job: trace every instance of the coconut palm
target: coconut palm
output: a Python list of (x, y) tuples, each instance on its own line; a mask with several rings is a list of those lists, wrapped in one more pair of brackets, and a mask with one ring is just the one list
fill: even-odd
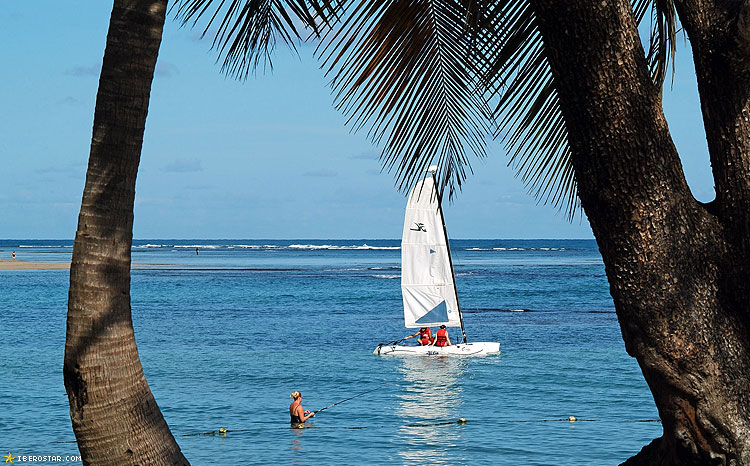
[[(166, 464), (175, 465), (188, 464), (168, 427), (146, 382), (135, 342), (130, 308), (130, 271), (135, 188), (152, 81), (160, 44), (168, 0), (114, 0), (97, 96), (89, 163), (71, 264), (65, 355), (63, 370), (73, 428), (84, 464)], [(285, 2), (249, 2), (235, 13), (261, 31), (239, 54), (248, 59), (247, 69), (252, 69), (257, 55), (270, 56), (277, 34), (286, 41), (299, 36), (293, 18), (298, 18), (304, 24), (314, 24), (313, 15), (319, 5), (300, 0)], [(239, 60), (236, 53), (231, 60)]]
[[(338, 104), (356, 127), (368, 127), (371, 138), (383, 144), (383, 166), (395, 170), (398, 186), (407, 187), (429, 164), (437, 163), (442, 187), (451, 190), (462, 181), (467, 164), (466, 151), (484, 155), (483, 135), (487, 135), (480, 94), (491, 104), (493, 125), (509, 147), (512, 162), (533, 193), (574, 215), (579, 204), (589, 220), (603, 258), (626, 349), (636, 359), (651, 390), (663, 424), (663, 434), (626, 463), (670, 465), (727, 464), (750, 465), (750, 231), (750, 11), (748, 2), (713, 0), (452, 0), (351, 1), (342, 27), (329, 33), (320, 51), (333, 80)], [(678, 17), (692, 45), (704, 121), (717, 196), (710, 204), (699, 203), (691, 194), (661, 106), (661, 90), (673, 52)], [(646, 54), (637, 28), (644, 17), (652, 18), (653, 28)]]

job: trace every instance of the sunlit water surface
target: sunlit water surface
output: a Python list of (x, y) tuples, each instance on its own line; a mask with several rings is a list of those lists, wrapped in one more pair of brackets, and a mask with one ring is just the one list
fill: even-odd
[[(600, 257), (593, 241), (535, 240), (461, 240), (452, 242), (459, 291), (469, 341), (501, 341), (501, 355), (472, 358), (377, 357), (371, 352), (378, 343), (405, 337), (401, 306), (399, 242), (390, 240), (297, 241), (245, 240), (210, 241), (138, 240), (133, 249), (132, 309), (137, 341), (148, 382), (184, 454), (195, 465), (268, 464), (411, 464), (603, 465), (620, 463), (662, 433), (655, 406), (635, 361), (626, 355)], [(68, 274), (65, 270), (44, 271), (0, 271), (0, 452), (17, 455), (77, 456), (61, 372), (64, 347)], [(19, 260), (70, 261), (71, 241), (0, 241), (0, 259), (16, 251)], [(287, 410), (291, 391), (302, 391), (304, 408), (314, 410), (364, 392), (370, 392), (319, 413), (306, 429), (290, 429)], [(216, 431), (223, 426), (229, 433), (196, 435)]]

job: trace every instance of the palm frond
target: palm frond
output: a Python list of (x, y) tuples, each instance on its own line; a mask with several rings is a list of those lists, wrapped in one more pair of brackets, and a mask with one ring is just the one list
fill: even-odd
[(212, 49), (217, 49), (221, 63), (221, 71), (229, 76), (244, 79), (260, 65), (273, 69), (272, 55), (278, 42), (285, 44), (293, 51), (297, 51), (295, 42), (302, 39), (297, 21), (311, 30), (313, 35), (319, 35), (322, 26), (327, 26), (334, 17), (338, 8), (336, 1), (319, 0), (290, 0), (285, 2), (277, 0), (179, 0), (171, 7), (176, 19), (184, 25), (190, 23), (195, 28), (201, 19), (207, 18), (202, 34), (204, 36), (215, 27)]
[(529, 191), (539, 202), (551, 204), (565, 211), (570, 219), (581, 207), (577, 197), (575, 176), (571, 161), (566, 129), (549, 65), (546, 59), (543, 42), (538, 30), (531, 6), (525, 1), (504, 0), (497, 3), (496, 15), (482, 28), (486, 37), (496, 39), (481, 41), (481, 56), (484, 60), (485, 81), (490, 85), (489, 100), (498, 101), (494, 109), (498, 122), (496, 134), (505, 145), (510, 155), (509, 165), (513, 167)]
[[(485, 79), (491, 86), (490, 98), (499, 100), (494, 112), (498, 120), (498, 134), (510, 153), (509, 165), (513, 166), (529, 190), (540, 202), (549, 203), (565, 211), (570, 219), (580, 210), (575, 176), (571, 161), (566, 129), (552, 75), (545, 56), (544, 45), (535, 22), (534, 14), (528, 1), (505, 0), (498, 2), (497, 15), (483, 28), (486, 35), (497, 39), (480, 42), (484, 48), (479, 55), (485, 58)], [(632, 7), (636, 20), (640, 23), (650, 10), (653, 24), (649, 41), (648, 61), (652, 78), (656, 86), (662, 87), (669, 64), (673, 62), (675, 47), (675, 29), (676, 17), (673, 0), (633, 0)]]
[(676, 30), (677, 17), (673, 0), (656, 0), (653, 2), (652, 15), (652, 21), (653, 25), (650, 38), (650, 45), (647, 58), (649, 62), (651, 74), (653, 80), (661, 91), (671, 62), (672, 67), (672, 80), (674, 76), (674, 60), (676, 49)]
[(450, 199), (459, 188), (471, 168), (467, 151), (485, 157), (487, 135), (491, 134), (490, 123), (492, 116), (479, 88), (479, 71), (473, 45), (478, 38), (476, 28), (483, 20), (481, 6), (491, 3), (465, 0), (402, 0), (386, 1), (362, 0), (346, 12), (341, 27), (330, 31), (319, 48), (327, 73), (333, 74), (332, 85), (337, 106), (346, 116), (354, 132), (368, 126), (368, 135), (374, 142), (383, 144), (381, 159), (384, 169), (395, 172), (397, 187), (407, 191), (430, 164), (438, 165), (438, 181), (441, 193), (447, 187)]
[[(180, 0), (176, 3), (177, 18), (184, 24), (208, 17), (203, 34), (216, 27), (213, 45), (223, 57), (222, 70), (229, 75), (244, 78), (261, 63), (272, 67), (271, 54), (278, 40), (295, 50), (295, 41), (301, 39), (297, 19), (316, 36), (325, 30), (324, 40), (317, 49), (327, 73), (332, 74), (332, 84), (336, 105), (347, 117), (353, 132), (367, 127), (368, 137), (383, 146), (381, 161), (385, 170), (395, 172), (397, 188), (406, 191), (429, 165), (437, 164), (440, 193), (447, 188), (451, 199), (471, 170), (469, 154), (485, 157), (487, 136), (500, 137), (510, 152), (510, 164), (539, 202), (554, 204), (571, 217), (580, 209), (566, 128), (542, 41), (529, 0), (361, 0), (357, 2), (330, 0)], [(673, 0), (632, 0), (633, 13), (639, 24), (651, 12), (648, 60), (653, 82), (661, 88), (675, 51), (676, 16)], [(332, 28), (332, 23), (341, 19), (340, 27)]]

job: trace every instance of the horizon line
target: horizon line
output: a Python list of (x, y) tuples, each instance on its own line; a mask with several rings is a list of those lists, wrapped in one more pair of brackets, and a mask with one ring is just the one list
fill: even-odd
[[(219, 237), (207, 238), (181, 238), (159, 237), (152, 237), (150, 238), (133, 238), (133, 241), (148, 241), (161, 240), (184, 241), (205, 241), (209, 240), (220, 241), (290, 241), (299, 240), (322, 241), (399, 241), (402, 238), (368, 238), (362, 237), (340, 238), (314, 238), (310, 237), (268, 238), (231, 238), (227, 237), (223, 238)], [(491, 240), (514, 241), (532, 241), (553, 240), (560, 241), (595, 240), (595, 238), (553, 238), (549, 237), (531, 238), (503, 238), (476, 237), (472, 238), (449, 238), (449, 240)], [(56, 238), (0, 238), (0, 241), (67, 241), (74, 242), (74, 239)]]

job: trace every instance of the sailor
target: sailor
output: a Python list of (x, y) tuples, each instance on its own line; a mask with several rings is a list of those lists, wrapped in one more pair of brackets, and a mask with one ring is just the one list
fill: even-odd
[(403, 339), (409, 339), (414, 337), (418, 337), (418, 341), (419, 345), (426, 346), (432, 344), (433, 340), (433, 336), (431, 331), (429, 327), (422, 327), (416, 332), (412, 335), (406, 337)]
[(290, 397), (294, 400), (289, 406), (289, 410), (291, 421), (292, 427), (304, 426), (305, 421), (316, 415), (308, 411), (304, 410), (301, 404), (302, 396), (300, 392), (295, 391), (291, 393)]
[(435, 340), (433, 345), (441, 347), (448, 346), (451, 345), (447, 330), (445, 325), (441, 325), (439, 330), (437, 331)]

